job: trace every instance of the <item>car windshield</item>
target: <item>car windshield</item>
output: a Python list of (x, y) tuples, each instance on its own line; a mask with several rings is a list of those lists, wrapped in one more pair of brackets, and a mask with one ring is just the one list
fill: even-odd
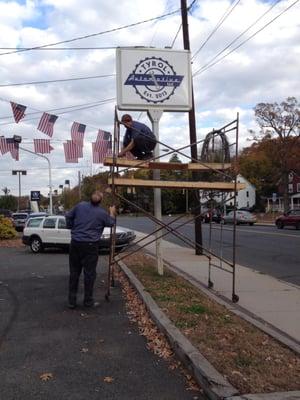
[(33, 218), (29, 219), (27, 223), (27, 227), (39, 227), (42, 220), (43, 220), (42, 216), (41, 218)]

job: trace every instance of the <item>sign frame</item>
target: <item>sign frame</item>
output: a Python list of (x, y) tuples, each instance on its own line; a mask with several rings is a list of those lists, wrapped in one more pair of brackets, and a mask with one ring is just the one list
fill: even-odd
[(34, 190), (36, 191), (31, 191), (30, 194), (31, 201), (39, 201), (41, 200), (41, 196), (40, 191)]
[(180, 50), (153, 48), (136, 47), (120, 47), (116, 49), (116, 67), (117, 75), (116, 79), (117, 87), (117, 105), (119, 110), (127, 110), (146, 111), (152, 109), (159, 109), (165, 111), (171, 111), (186, 112), (192, 109), (192, 83), (191, 60), (190, 51), (186, 50)]

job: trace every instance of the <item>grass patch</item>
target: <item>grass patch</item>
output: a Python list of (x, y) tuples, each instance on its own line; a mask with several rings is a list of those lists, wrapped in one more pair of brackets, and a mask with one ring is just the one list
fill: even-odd
[(166, 268), (163, 278), (158, 275), (152, 259), (141, 254), (126, 258), (126, 264), (139, 279), (147, 290), (175, 325), (214, 366), (223, 375), (242, 393), (262, 393), (300, 390), (300, 357), (254, 326), (232, 313), (228, 309), (212, 300), (198, 289), (185, 280)]

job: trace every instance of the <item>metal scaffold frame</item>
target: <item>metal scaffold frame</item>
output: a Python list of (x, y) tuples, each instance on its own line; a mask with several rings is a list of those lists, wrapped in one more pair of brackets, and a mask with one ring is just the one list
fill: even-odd
[[(221, 163), (223, 168), (219, 166), (215, 168), (216, 163), (211, 163), (201, 160), (195, 160), (183, 152), (183, 150), (195, 144), (191, 144), (175, 149), (168, 145), (159, 141), (156, 142), (162, 145), (170, 151), (166, 154), (160, 155), (152, 158), (151, 161), (137, 160), (134, 162), (118, 159), (117, 156), (119, 151), (120, 135), (120, 123), (118, 118), (117, 109), (115, 109), (114, 124), (113, 147), (112, 157), (106, 160), (105, 164), (110, 166), (110, 177), (109, 181), (114, 203), (118, 199), (129, 205), (145, 215), (157, 225), (154, 231), (128, 246), (125, 253), (116, 254), (115, 247), (116, 225), (111, 229), (111, 244), (110, 248), (107, 287), (105, 298), (109, 301), (110, 291), (110, 287), (114, 285), (114, 265), (160, 239), (170, 233), (177, 237), (190, 247), (195, 249), (200, 247), (203, 254), (208, 260), (208, 280), (207, 284), (208, 288), (212, 288), (214, 284), (212, 280), (211, 272), (213, 267), (221, 270), (232, 275), (232, 301), (236, 302), (240, 299), (236, 293), (236, 211), (237, 203), (236, 199), (237, 191), (241, 186), (237, 181), (237, 168), (232, 168), (233, 175), (223, 171), (229, 166), (225, 162), (225, 157)], [(168, 169), (189, 169), (188, 165), (194, 165), (197, 163), (198, 169), (217, 173), (224, 180), (231, 183), (231, 190), (228, 189), (224, 190), (217, 189), (220, 193), (229, 192), (233, 192), (233, 196), (229, 200), (233, 199), (234, 215), (232, 250), (232, 261), (226, 260), (223, 256), (223, 228), (222, 223), (220, 229), (220, 254), (216, 254), (212, 249), (212, 233), (213, 227), (210, 219), (209, 230), (209, 243), (208, 248), (195, 242), (178, 230), (201, 216), (201, 205), (197, 207), (193, 215), (175, 227), (170, 226), (175, 222), (179, 222), (185, 215), (178, 216), (169, 222), (165, 223), (137, 204), (127, 199), (117, 192), (117, 188), (120, 184), (120, 176), (133, 168)], [(233, 121), (219, 129), (211, 131), (208, 135), (212, 138), (221, 133), (225, 135), (230, 132), (235, 132), (235, 142), (230, 146), (235, 146), (235, 160), (237, 160), (238, 152), (239, 120), (239, 116), (237, 113), (237, 118)], [(157, 162), (161, 158), (175, 153), (180, 154), (192, 161), (194, 164), (184, 164), (184, 168), (182, 168), (182, 164), (168, 163)], [(208, 147), (207, 141), (201, 140), (196, 143), (196, 145), (204, 141)], [(135, 186), (133, 178), (129, 186)], [(119, 170), (120, 164), (126, 168)], [(152, 180), (150, 186), (156, 187)]]

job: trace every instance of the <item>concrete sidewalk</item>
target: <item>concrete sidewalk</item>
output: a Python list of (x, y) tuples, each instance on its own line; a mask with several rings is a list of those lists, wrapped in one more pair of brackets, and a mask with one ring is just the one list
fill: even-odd
[[(260, 320), (265, 321), (299, 344), (300, 338), (300, 324), (299, 320), (300, 310), (300, 287), (279, 280), (246, 267), (240, 265), (236, 265), (236, 293), (239, 297), (238, 305)], [(206, 286), (208, 282), (208, 259), (204, 256), (196, 256), (194, 250), (180, 246), (174, 244), (163, 240), (162, 243), (162, 255), (165, 261), (174, 266), (177, 270), (182, 271), (192, 277), (199, 282)], [(231, 300), (232, 290), (232, 274), (223, 271), (212, 266), (211, 279), (214, 284), (213, 292), (218, 295), (223, 296), (227, 299)], [(145, 248), (155, 255), (155, 242)], [(145, 236), (142, 232), (137, 232), (137, 240)], [(141, 241), (140, 245), (144, 245)]]

